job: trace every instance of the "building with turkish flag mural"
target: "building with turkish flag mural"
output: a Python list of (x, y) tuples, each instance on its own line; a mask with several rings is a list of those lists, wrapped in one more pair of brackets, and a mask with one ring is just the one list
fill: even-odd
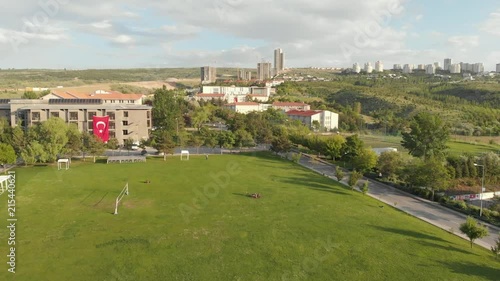
[[(91, 134), (97, 134), (104, 142), (106, 138), (116, 138), (119, 144), (123, 144), (125, 140), (130, 138), (135, 142), (148, 138), (152, 128), (151, 106), (135, 104), (136, 103), (106, 103), (101, 99), (39, 99), (35, 100), (21, 99), (14, 99), (10, 100), (0, 100), (0, 116), (5, 116), (13, 127), (19, 123), (24, 127), (28, 127), (40, 122), (45, 121), (51, 117), (58, 117), (71, 124), (75, 124), (81, 132), (86, 131)], [(97, 124), (102, 116), (107, 120), (105, 129), (102, 123)], [(96, 116), (98, 121), (94, 121)]]

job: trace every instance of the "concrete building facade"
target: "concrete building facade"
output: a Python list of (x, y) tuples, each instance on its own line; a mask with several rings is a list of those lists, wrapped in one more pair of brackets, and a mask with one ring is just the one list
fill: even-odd
[(280, 74), (284, 69), (284, 54), (282, 49), (279, 48), (274, 50), (274, 69), (275, 75)]
[(444, 61), (443, 70), (447, 71), (451, 71), (450, 70), (452, 64), (452, 60), (449, 58), (445, 58)]
[(215, 67), (205, 66), (203, 67), (201, 67), (201, 83), (203, 84), (212, 83), (216, 82), (216, 69)]
[(75, 124), (80, 131), (92, 134), (93, 126), (93, 116), (109, 116), (109, 134), (111, 138), (116, 138), (121, 145), (127, 139), (131, 139), (137, 141), (148, 138), (153, 125), (151, 113), (152, 107), (130, 103), (116, 104), (106, 103), (101, 99), (39, 99), (35, 100), (19, 99), (17, 100), (3, 100), (0, 105), (0, 116), (6, 117), (13, 128), (19, 124), (25, 128), (32, 126), (37, 123), (43, 122), (52, 117), (62, 118), (67, 124)]
[(316, 120), (319, 125), (319, 128), (329, 131), (338, 129), (339, 114), (333, 112), (325, 110), (292, 110), (285, 113), (289, 118), (293, 120), (298, 120), (307, 126), (311, 128), (315, 127)]
[(271, 78), (272, 74), (272, 70), (271, 63), (267, 62), (262, 62), (257, 64), (257, 79), (261, 81), (267, 80)]

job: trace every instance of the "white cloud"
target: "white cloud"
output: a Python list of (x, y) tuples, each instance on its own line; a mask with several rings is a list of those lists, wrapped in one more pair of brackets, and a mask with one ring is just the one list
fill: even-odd
[(453, 37), (449, 37), (447, 41), (454, 47), (462, 49), (466, 49), (479, 46), (479, 36), (451, 36)]
[(419, 21), (423, 19), (423, 15), (421, 14), (420, 14), (416, 16), (415, 19), (417, 21)]
[(119, 35), (113, 38), (112, 39), (113, 42), (119, 44), (127, 44), (135, 42), (133, 41), (135, 40), (131, 37), (127, 35), (122, 35), (124, 34), (120, 35)]
[(489, 18), (484, 22), (480, 24), (480, 30), (491, 34), (500, 36), (500, 9), (495, 12), (490, 13)]
[(107, 29), (112, 27), (112, 24), (108, 21), (110, 20), (102, 20), (104, 21), (96, 22), (95, 22), (89, 25), (91, 26), (98, 29)]

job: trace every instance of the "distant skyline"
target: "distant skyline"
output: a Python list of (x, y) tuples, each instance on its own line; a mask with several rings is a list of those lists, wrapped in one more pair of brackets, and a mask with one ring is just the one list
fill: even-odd
[(190, 1), (170, 0), (159, 1), (137, 0), (83, 0), (79, 1), (61, 0), (28, 0), (20, 2), (3, 1), (0, 6), (4, 12), (0, 20), (0, 68), (56, 68), (60, 69), (111, 68), (201, 67), (207, 65), (218, 67), (253, 68), (263, 60), (272, 62), (275, 48), (281, 48), (286, 54), (286, 67), (351, 67), (356, 62), (362, 65), (367, 62), (382, 61), (386, 69), (395, 64), (427, 64), (438, 62), (443, 66), (444, 58), (451, 58), (453, 63), (466, 62), (470, 63), (483, 62), (486, 70), (494, 71), (500, 58), (500, 2), (492, 0), (478, 2), (461, 0), (383, 0), (361, 1), (320, 0), (312, 1), (298, 0), (278, 1), (260, 0), (248, 1), (238, 0)]

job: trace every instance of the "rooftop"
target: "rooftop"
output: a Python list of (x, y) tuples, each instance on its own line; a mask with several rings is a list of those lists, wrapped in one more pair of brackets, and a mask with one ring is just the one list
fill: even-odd
[(273, 105), (276, 106), (306, 106), (308, 105), (302, 102), (273, 102)]
[(302, 116), (307, 117), (312, 116), (318, 114), (322, 112), (321, 110), (291, 110), (286, 112), (287, 115)]

